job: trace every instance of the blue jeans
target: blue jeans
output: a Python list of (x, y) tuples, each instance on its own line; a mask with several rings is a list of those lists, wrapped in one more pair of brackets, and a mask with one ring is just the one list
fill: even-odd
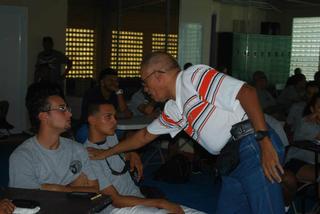
[[(241, 139), (239, 151), (240, 155), (240, 162), (236, 169), (231, 172), (229, 176), (223, 176), (220, 193), (217, 205), (217, 213), (229, 214), (233, 213), (254, 214), (281, 214), (285, 212), (282, 192), (280, 184), (276, 182), (272, 184), (265, 176), (261, 164), (261, 157), (260, 146), (252, 134)], [(280, 160), (283, 164), (284, 154), (284, 149), (280, 139), (274, 131), (270, 128), (270, 136), (274, 147), (278, 154)]]

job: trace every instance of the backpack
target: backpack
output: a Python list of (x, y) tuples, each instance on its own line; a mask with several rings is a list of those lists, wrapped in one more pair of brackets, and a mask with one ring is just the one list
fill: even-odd
[(189, 181), (191, 173), (191, 164), (187, 157), (181, 154), (177, 154), (160, 166), (160, 167), (154, 174), (154, 179), (160, 181), (176, 184), (181, 183), (185, 183)]

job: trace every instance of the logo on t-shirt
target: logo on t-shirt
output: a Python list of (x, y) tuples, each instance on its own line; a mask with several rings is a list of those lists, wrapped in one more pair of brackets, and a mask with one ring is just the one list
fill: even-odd
[(74, 174), (76, 174), (80, 172), (82, 168), (82, 163), (78, 160), (73, 160), (70, 165), (69, 167), (70, 171)]

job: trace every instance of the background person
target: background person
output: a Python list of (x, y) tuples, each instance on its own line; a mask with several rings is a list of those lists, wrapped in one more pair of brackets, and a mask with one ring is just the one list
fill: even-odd
[[(40, 52), (37, 57), (36, 68), (36, 72), (35, 76), (40, 76), (44, 79), (50, 81), (51, 83), (55, 83), (59, 84), (62, 89), (64, 88), (63, 81), (66, 76), (71, 69), (72, 67), (72, 61), (63, 53), (57, 50), (53, 49), (54, 45), (54, 43), (52, 37), (46, 36), (47, 37), (43, 37), (42, 41), (43, 51)], [(44, 64), (48, 65), (49, 71), (46, 71), (40, 67)], [(62, 65), (66, 65), (66, 68), (62, 73), (61, 69)], [(44, 72), (41, 74), (39, 74), (39, 69)]]

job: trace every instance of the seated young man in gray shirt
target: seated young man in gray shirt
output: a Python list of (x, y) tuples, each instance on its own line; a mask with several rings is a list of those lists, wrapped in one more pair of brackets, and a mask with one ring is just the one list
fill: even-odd
[[(100, 190), (103, 194), (110, 195), (113, 201), (112, 206), (108, 206), (105, 211), (108, 213), (131, 213), (129, 214), (138, 213), (186, 213), (202, 213), (202, 212), (173, 203), (163, 199), (145, 199), (138, 188), (134, 183), (129, 173), (126, 169), (124, 160), (118, 155), (114, 155), (102, 160), (92, 160), (91, 162), (99, 182)], [(85, 144), (86, 147), (92, 147), (98, 149), (107, 149), (114, 146), (119, 142), (115, 134), (115, 130), (117, 126), (116, 111), (112, 104), (104, 102), (106, 103), (98, 103), (90, 105), (88, 111), (89, 137)], [(142, 173), (142, 167), (137, 167), (140, 174)], [(135, 161), (141, 163), (140, 158)], [(131, 153), (133, 156), (135, 153)]]
[(36, 131), (36, 135), (28, 139), (24, 142), (11, 154), (9, 162), (9, 186), (18, 188), (39, 189), (53, 191), (72, 192), (70, 191), (99, 192), (99, 186), (95, 175), (90, 164), (87, 153), (82, 145), (59, 136), (64, 132), (71, 127), (71, 112), (65, 101), (59, 93), (59, 89), (54, 85), (42, 83), (35, 83), (29, 87), (26, 99), (26, 103), (31, 123)]

